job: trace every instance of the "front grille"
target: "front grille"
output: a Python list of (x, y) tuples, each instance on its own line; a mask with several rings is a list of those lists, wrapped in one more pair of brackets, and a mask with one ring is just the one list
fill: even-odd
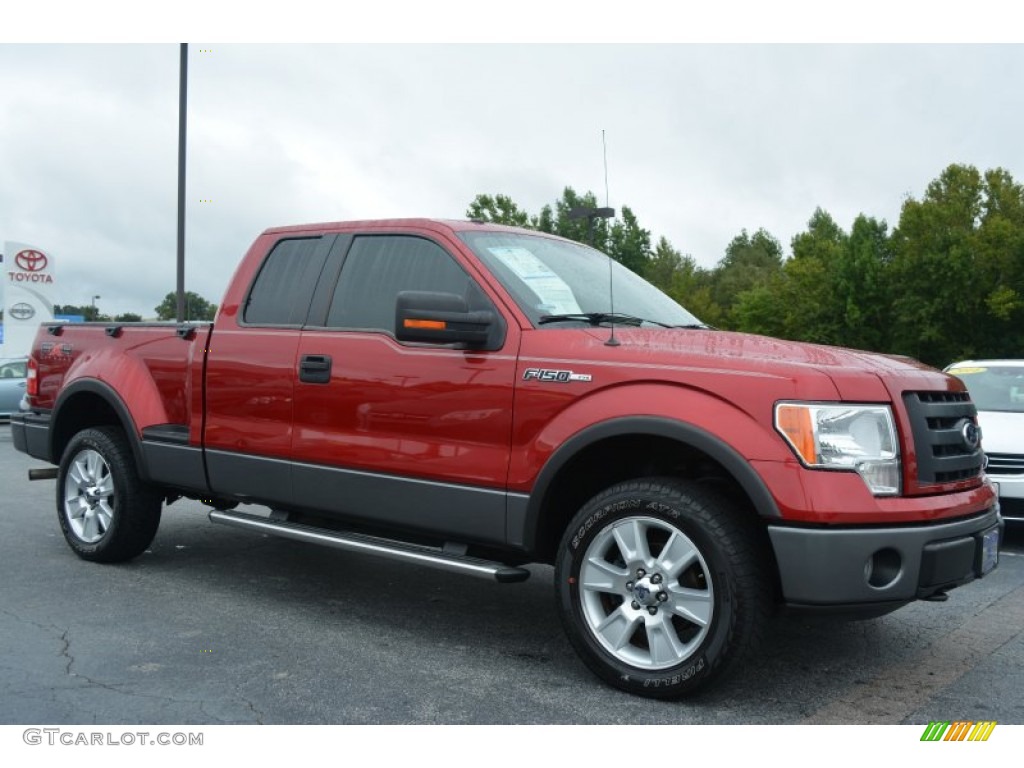
[(1001, 475), (1024, 475), (1024, 455), (1005, 454), (995, 453), (987, 453), (988, 461), (987, 473)]
[(963, 481), (980, 476), (984, 460), (980, 447), (972, 448), (967, 444), (963, 434), (963, 428), (966, 421), (976, 423), (976, 409), (966, 392), (911, 392), (904, 394), (904, 402), (910, 419), (918, 465), (918, 482), (922, 484), (939, 484)]

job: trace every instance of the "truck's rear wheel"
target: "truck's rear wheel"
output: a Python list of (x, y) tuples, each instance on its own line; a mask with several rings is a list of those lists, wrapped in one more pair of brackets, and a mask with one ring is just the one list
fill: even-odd
[(56, 498), (61, 529), (68, 544), (83, 559), (101, 562), (119, 562), (131, 559), (145, 550), (152, 541), (159, 525), (163, 496), (139, 478), (130, 448), (122, 431), (113, 427), (97, 427), (81, 431), (72, 438), (65, 450), (58, 471)]
[(655, 478), (618, 484), (589, 501), (573, 519), (563, 538), (556, 568), (556, 587), (562, 621), (572, 643), (590, 669), (615, 687), (654, 698), (675, 698), (692, 693), (727, 669), (755, 645), (772, 610), (772, 595), (763, 546), (753, 520), (745, 518), (732, 500), (710, 488), (670, 478)]

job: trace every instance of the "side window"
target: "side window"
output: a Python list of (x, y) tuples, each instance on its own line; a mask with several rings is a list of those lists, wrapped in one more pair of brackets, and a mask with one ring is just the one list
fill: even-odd
[(317, 252), (322, 238), (287, 239), (279, 241), (264, 261), (249, 293), (243, 314), (243, 322), (253, 324), (282, 325), (303, 325), (324, 260)]
[(368, 235), (355, 238), (345, 260), (328, 315), (327, 325), (336, 328), (379, 330), (393, 333), (397, 293), (408, 290), (431, 291), (453, 293), (466, 298), (471, 309), (491, 308), (490, 302), (476, 284), (449, 254), (437, 244), (419, 237), (390, 235)]

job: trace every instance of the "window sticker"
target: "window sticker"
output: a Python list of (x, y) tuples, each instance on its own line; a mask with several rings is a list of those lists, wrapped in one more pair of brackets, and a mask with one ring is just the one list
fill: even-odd
[(972, 374), (985, 373), (988, 369), (984, 367), (964, 367), (960, 368), (952, 368), (947, 372), (958, 376), (963, 375), (968, 375)]
[(546, 314), (579, 314), (581, 310), (570, 287), (567, 283), (531, 252), (521, 247), (494, 247), (487, 249), (511, 270), (540, 298), (541, 302), (537, 309)]

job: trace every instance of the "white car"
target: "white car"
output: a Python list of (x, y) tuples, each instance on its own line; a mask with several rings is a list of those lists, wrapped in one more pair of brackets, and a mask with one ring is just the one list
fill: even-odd
[(1024, 360), (978, 360), (957, 362), (944, 369), (964, 382), (978, 411), (978, 420), (982, 433), (982, 446), (988, 458), (987, 475), (999, 485), (1000, 505), (1003, 518), (1024, 522)]

